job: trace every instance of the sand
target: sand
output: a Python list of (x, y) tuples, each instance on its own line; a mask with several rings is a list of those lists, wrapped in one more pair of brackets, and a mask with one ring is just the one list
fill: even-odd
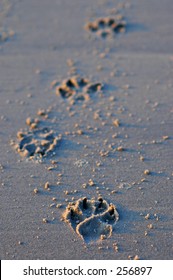
[[(172, 166), (173, 148), (172, 122), (173, 118), (173, 77), (173, 43), (172, 30), (173, 20), (172, 16), (173, 4), (171, 0), (161, 1), (156, 0), (146, 1), (93, 1), (66, 0), (36, 1), (2, 0), (0, 6), (0, 164), (0, 214), (1, 218), (0, 231), (0, 259), (7, 259), (135, 259), (173, 259), (173, 253), (173, 188), (173, 170)], [(101, 198), (105, 201), (106, 208), (100, 214), (93, 212), (85, 217), (81, 214), (81, 226), (75, 225), (76, 217), (68, 224), (63, 218), (70, 202), (75, 205), (84, 198), (95, 203)], [(105, 26), (108, 36), (103, 36), (103, 21), (99, 19), (116, 18), (117, 13), (124, 24), (122, 32), (113, 32), (109, 24)], [(119, 217), (116, 222), (101, 218), (110, 206), (114, 205)], [(86, 25), (92, 22), (100, 23), (97, 32), (86, 30)], [(63, 86), (66, 95), (60, 94), (59, 89)], [(104, 232), (106, 225), (108, 230)], [(94, 215), (91, 220), (90, 214)]]

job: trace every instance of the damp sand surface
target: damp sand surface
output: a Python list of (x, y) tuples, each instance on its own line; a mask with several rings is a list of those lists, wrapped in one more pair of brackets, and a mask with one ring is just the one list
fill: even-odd
[[(1, 218), (0, 235), (0, 259), (142, 259), (173, 259), (172, 239), (173, 235), (173, 192), (172, 188), (173, 178), (172, 160), (173, 156), (173, 137), (172, 128), (173, 114), (172, 79), (173, 65), (172, 11), (173, 5), (171, 0), (161, 1), (152, 0), (147, 3), (143, 3), (136, 0), (120, 5), (120, 1), (68, 1), (52, 0), (51, 5), (45, 0), (40, 4), (33, 1), (4, 0), (0, 6), (0, 73), (1, 77), (0, 86), (0, 214)], [(125, 30), (106, 37), (85, 28), (91, 23), (97, 23), (102, 31), (106, 19), (116, 19), (118, 14), (123, 16), (118, 20), (125, 22)], [(59, 89), (65, 90), (65, 99), (63, 94), (59, 94)], [(77, 83), (74, 77), (82, 77)], [(105, 203), (100, 206), (101, 197)], [(78, 214), (73, 215), (74, 208)], [(109, 209), (112, 204), (114, 211)], [(92, 91), (87, 89), (92, 85)]]

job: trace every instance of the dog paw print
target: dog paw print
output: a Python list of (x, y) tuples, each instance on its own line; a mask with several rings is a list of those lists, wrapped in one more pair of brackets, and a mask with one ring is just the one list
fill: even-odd
[(87, 100), (89, 99), (91, 94), (97, 92), (101, 91), (102, 87), (103, 89), (103, 84), (101, 83), (93, 83), (88, 80), (88, 79), (80, 77), (81, 76), (71, 76), (73, 77), (63, 80), (62, 83), (60, 85), (56, 86), (56, 94), (61, 96), (61, 97), (65, 99), (72, 98), (76, 100)]
[(97, 200), (90, 200), (85, 197), (80, 199), (73, 203), (69, 203), (63, 215), (63, 220), (68, 223), (75, 232), (86, 242), (98, 241), (103, 239), (108, 238), (112, 235), (113, 228), (116, 223), (119, 219), (119, 215), (114, 204), (110, 204), (105, 200), (101, 198)]
[(99, 18), (92, 22), (88, 22), (85, 26), (85, 28), (86, 30), (96, 34), (99, 37), (105, 38), (112, 35), (125, 32), (126, 24), (127, 23), (123, 20), (123, 16), (121, 15), (117, 15), (115, 18), (111, 17), (107, 17)]
[(21, 130), (17, 132), (17, 141), (12, 141), (12, 145), (19, 154), (23, 157), (27, 157), (31, 159), (35, 159), (44, 157), (51, 154), (52, 156), (55, 152), (55, 150), (58, 145), (59, 144), (61, 139), (61, 135), (56, 135), (56, 134), (53, 130), (48, 127), (42, 125), (45, 123), (41, 121), (37, 118), (33, 119), (31, 118), (27, 118), (26, 121), (27, 126), (28, 125), (29, 129), (23, 130), (24, 131)]
[(12, 30), (5, 30), (1, 28), (0, 29), (0, 43), (5, 42), (10, 38), (12, 38), (14, 35), (14, 31)]

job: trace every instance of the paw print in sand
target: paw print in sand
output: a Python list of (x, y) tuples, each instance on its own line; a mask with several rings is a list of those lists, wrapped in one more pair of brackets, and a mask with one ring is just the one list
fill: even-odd
[(71, 76), (73, 77), (63, 80), (62, 83), (58, 86), (56, 88), (56, 94), (61, 96), (63, 99), (72, 98), (76, 100), (86, 100), (90, 99), (90, 95), (93, 93), (98, 92), (103, 88), (103, 84), (101, 83), (93, 83), (88, 80), (89, 79), (82, 78), (79, 76)]
[(15, 149), (21, 156), (30, 158), (31, 159), (36, 159), (44, 157), (48, 155), (54, 155), (56, 147), (57, 147), (61, 139), (61, 135), (56, 135), (56, 133), (51, 128), (44, 126), (43, 127), (43, 122), (36, 118), (34, 119), (30, 118), (26, 118), (26, 123), (29, 127), (30, 128), (22, 131), (21, 130), (17, 132), (17, 140), (12, 142), (11, 144)]
[(0, 43), (5, 42), (9, 39), (13, 37), (14, 35), (14, 31), (12, 30), (5, 30), (1, 28), (0, 29)]
[(68, 223), (75, 232), (86, 242), (98, 241), (103, 239), (108, 238), (112, 235), (113, 228), (116, 223), (119, 219), (119, 215), (114, 204), (110, 204), (105, 200), (101, 198), (97, 200), (93, 199), (89, 200), (85, 197), (80, 199), (75, 202), (69, 203), (63, 215), (63, 220)]
[(111, 17), (109, 17), (99, 18), (92, 22), (88, 22), (85, 26), (85, 28), (86, 30), (96, 34), (99, 37), (105, 38), (108, 36), (112, 36), (119, 33), (125, 32), (126, 24), (126, 23), (123, 19), (122, 15), (117, 15), (115, 18)]

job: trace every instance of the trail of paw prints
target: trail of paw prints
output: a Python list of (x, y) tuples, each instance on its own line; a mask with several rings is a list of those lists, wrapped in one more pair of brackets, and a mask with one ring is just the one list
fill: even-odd
[(116, 209), (115, 205), (109, 203), (105, 200), (100, 197), (98, 200), (92, 199), (90, 200), (85, 197), (77, 200), (76, 202), (69, 203), (63, 215), (63, 220), (68, 223), (73, 230), (87, 243), (94, 242), (108, 238), (112, 235), (113, 228), (116, 223), (119, 219), (119, 215)]
[(48, 114), (47, 112), (43, 110), (39, 110), (37, 114), (39, 115), (39, 118), (30, 118), (30, 117), (26, 119), (26, 124), (28, 128), (21, 130), (17, 132), (17, 139), (13, 141), (12, 142), (11, 144), (16, 151), (23, 157), (25, 157), (31, 159), (38, 160), (44, 158), (49, 155), (53, 157), (56, 153), (56, 149), (60, 142), (62, 137), (59, 133), (59, 135), (51, 128), (50, 127), (50, 123), (46, 125), (46, 119), (48, 118)]
[(99, 92), (103, 89), (103, 84), (99, 82), (95, 83), (92, 82), (86, 78), (81, 77), (78, 75), (74, 76), (73, 76), (62, 81), (60, 84), (55, 86), (55, 90), (57, 95), (62, 97), (64, 99), (69, 99), (75, 101), (85, 101), (89, 100), (92, 94)]
[(89, 32), (93, 33), (98, 37), (104, 38), (111, 37), (119, 33), (124, 33), (126, 29), (126, 22), (121, 14), (119, 14), (112, 17), (113, 16), (102, 17), (95, 20), (87, 23), (84, 28)]

